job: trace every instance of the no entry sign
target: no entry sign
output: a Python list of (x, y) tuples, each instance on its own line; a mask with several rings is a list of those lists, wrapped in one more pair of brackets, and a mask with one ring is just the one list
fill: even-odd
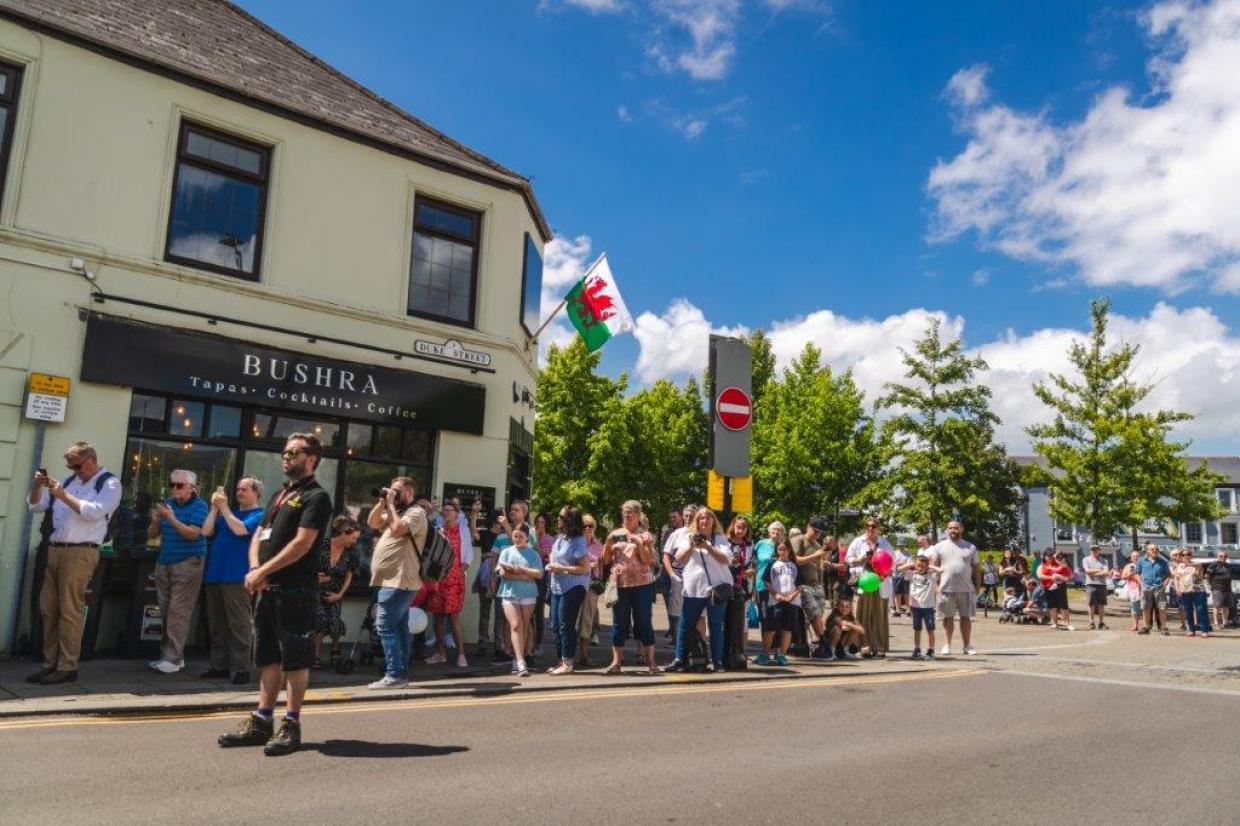
[(719, 395), (716, 405), (717, 417), (722, 425), (732, 431), (739, 431), (748, 427), (752, 416), (752, 408), (750, 396), (738, 387), (727, 387)]
[(751, 382), (751, 353), (747, 342), (743, 339), (711, 335), (709, 366), (712, 437), (708, 466), (720, 477), (736, 478), (748, 476), (750, 472), (750, 450), (752, 413)]

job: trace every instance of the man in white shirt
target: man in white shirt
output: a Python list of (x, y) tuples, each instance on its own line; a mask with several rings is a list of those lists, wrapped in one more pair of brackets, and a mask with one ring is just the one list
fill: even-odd
[(33, 512), (43, 512), (51, 508), (52, 531), (48, 544), (47, 562), (40, 592), (40, 613), (43, 637), (43, 668), (27, 677), (28, 683), (57, 684), (76, 680), (85, 618), (85, 593), (99, 560), (99, 547), (106, 539), (108, 521), (119, 505), (122, 493), (120, 480), (99, 465), (95, 448), (86, 442), (77, 442), (69, 447), (63, 458), (73, 475), (62, 484), (41, 469), (35, 474), (26, 507)]
[(976, 651), (971, 644), (971, 621), (975, 611), (977, 586), (980, 581), (980, 561), (975, 545), (963, 539), (963, 527), (961, 522), (954, 520), (948, 523), (948, 538), (940, 542), (930, 550), (931, 562), (940, 569), (939, 605), (938, 609), (946, 634), (946, 641), (940, 651), (940, 655), (950, 655), (956, 615), (960, 618), (961, 635), (966, 655), (975, 655)]

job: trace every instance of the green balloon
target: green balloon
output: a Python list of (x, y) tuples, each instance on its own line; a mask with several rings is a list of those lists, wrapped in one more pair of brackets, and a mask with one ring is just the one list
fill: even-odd
[(864, 593), (872, 593), (878, 590), (880, 586), (880, 577), (874, 571), (865, 571), (859, 576), (858, 583), (858, 589)]

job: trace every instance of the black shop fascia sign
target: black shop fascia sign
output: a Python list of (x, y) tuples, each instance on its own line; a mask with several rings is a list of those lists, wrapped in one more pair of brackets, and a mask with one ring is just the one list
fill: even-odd
[(269, 348), (225, 337), (136, 322), (93, 312), (88, 320), (80, 379), (207, 399), (429, 429), (482, 434), (485, 409), (485, 387), (468, 382)]

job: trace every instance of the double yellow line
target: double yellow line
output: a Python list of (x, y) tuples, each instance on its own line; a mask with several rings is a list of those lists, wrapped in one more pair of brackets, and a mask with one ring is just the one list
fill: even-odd
[[(471, 708), (482, 706), (570, 702), (602, 698), (667, 696), (771, 690), (773, 680), (753, 680), (744, 682), (712, 683), (555, 691), (518, 692), (508, 695), (491, 695), (437, 699), (420, 698), (404, 700), (307, 706), (307, 712), (315, 717), (332, 714)], [(234, 711), (192, 712), (116, 717), (21, 718), (0, 722), (0, 731), (89, 726), (108, 726), (204, 721), (235, 717), (240, 712)], [(987, 673), (981, 669), (943, 669), (920, 673), (847, 677), (810, 677), (776, 681), (780, 691), (795, 688), (821, 688), (948, 679)]]

